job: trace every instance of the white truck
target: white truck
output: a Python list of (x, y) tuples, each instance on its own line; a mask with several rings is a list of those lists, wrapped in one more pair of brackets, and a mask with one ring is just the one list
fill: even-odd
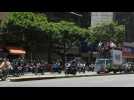
[(94, 69), (98, 74), (102, 72), (106, 73), (113, 72), (115, 73), (120, 71), (120, 72), (124, 70), (125, 69), (122, 69), (123, 58), (122, 57), (122, 51), (120, 50), (111, 50), (110, 53), (110, 57), (108, 58), (100, 58), (96, 59), (95, 65), (95, 69)]

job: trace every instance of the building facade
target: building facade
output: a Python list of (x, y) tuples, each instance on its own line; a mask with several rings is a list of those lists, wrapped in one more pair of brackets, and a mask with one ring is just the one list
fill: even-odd
[(95, 26), (100, 24), (103, 23), (109, 23), (113, 21), (113, 17), (114, 13), (112, 12), (91, 12), (91, 26)]

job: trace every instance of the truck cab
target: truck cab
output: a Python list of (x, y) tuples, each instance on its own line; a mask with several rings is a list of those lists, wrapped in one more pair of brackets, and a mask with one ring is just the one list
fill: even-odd
[(112, 60), (111, 59), (107, 59), (99, 58), (101, 59), (96, 59), (95, 66), (95, 71), (99, 74), (101, 72), (109, 72), (108, 68), (109, 69), (110, 69), (112, 64)]

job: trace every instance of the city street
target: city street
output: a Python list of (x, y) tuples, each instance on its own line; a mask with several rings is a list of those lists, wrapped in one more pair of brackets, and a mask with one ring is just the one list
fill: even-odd
[(94, 76), (84, 77), (66, 78), (58, 79), (44, 80), (28, 81), (16, 82), (4, 81), (0, 81), (0, 87), (134, 87), (134, 74), (125, 74), (123, 75), (117, 75), (101, 76)]

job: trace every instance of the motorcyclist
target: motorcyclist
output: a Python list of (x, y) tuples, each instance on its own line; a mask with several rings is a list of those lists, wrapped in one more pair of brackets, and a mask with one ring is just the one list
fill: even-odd
[(61, 73), (61, 71), (60, 64), (57, 62), (53, 64), (52, 67), (53, 72), (57, 72)]
[(43, 63), (39, 63), (39, 69), (41, 74), (44, 75), (44, 64)]
[(23, 65), (19, 63), (18, 68), (19, 75), (23, 75)]
[(13, 68), (12, 67), (10, 62), (9, 59), (4, 58), (0, 66), (1, 77), (3, 81), (4, 80), (8, 77), (9, 69)]
[(38, 74), (39, 64), (37, 63), (38, 64), (34, 63), (33, 67), (34, 73), (36, 76)]
[(71, 64), (71, 66), (68, 66), (67, 70), (66, 71), (71, 74), (76, 74), (77, 70), (77, 64), (74, 60)]

